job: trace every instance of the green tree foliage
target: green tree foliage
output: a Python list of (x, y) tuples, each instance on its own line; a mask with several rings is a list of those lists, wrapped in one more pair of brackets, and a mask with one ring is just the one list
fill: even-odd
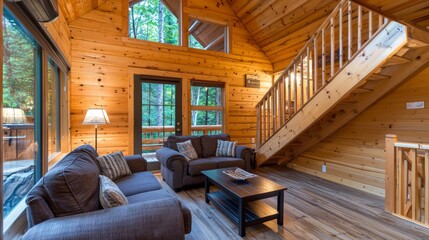
[(22, 108), (27, 115), (33, 115), (34, 101), (34, 84), (36, 73), (35, 59), (36, 59), (37, 50), (35, 42), (23, 31), (13, 18), (9, 18), (7, 12), (5, 12), (5, 17), (3, 17), (3, 96), (3, 103), (4, 107)]
[[(221, 95), (222, 88), (218, 87), (210, 87), (196, 86), (192, 86), (191, 91), (191, 106), (222, 106)], [(222, 125), (222, 111), (214, 111), (192, 110), (192, 117), (191, 121), (192, 125)]]
[(142, 1), (132, 6), (131, 5), (129, 17), (129, 27), (130, 37), (150, 41), (166, 43), (174, 45), (179, 45), (179, 27), (177, 17), (159, 0), (142, 0)]

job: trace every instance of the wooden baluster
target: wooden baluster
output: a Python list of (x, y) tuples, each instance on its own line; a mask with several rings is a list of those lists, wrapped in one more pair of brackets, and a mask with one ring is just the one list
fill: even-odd
[(406, 193), (406, 189), (405, 176), (406, 173), (404, 167), (404, 161), (402, 151), (402, 149), (398, 147), (396, 151), (397, 161), (398, 171), (397, 182), (398, 180), (398, 185), (397, 193), (398, 191), (396, 202), (396, 213), (402, 215), (403, 215), (404, 206), (405, 200), (404, 202), (404, 197)]
[(269, 91), (269, 94), (267, 96), (267, 137), (268, 137), (267, 139), (271, 137), (271, 91)]
[(300, 108), (302, 108), (304, 104), (304, 72), (303, 59), (303, 55), (301, 55), (300, 58), (300, 89)]
[(295, 114), (298, 110), (298, 106), (297, 103), (298, 105), (297, 92), (297, 65), (295, 61), (294, 64), (294, 76), (293, 83), (294, 99), (293, 97), (294, 101), (294, 112)]
[(257, 123), (256, 140), (256, 150), (259, 149), (261, 141), (261, 135), (262, 131), (261, 122), (262, 117), (261, 114), (261, 104), (258, 104), (257, 107)]
[(290, 118), (293, 114), (292, 108), (292, 104), (291, 87), (292, 87), (291, 72), (289, 68), (288, 70), (288, 94), (287, 92), (288, 98), (288, 119), (290, 119)]
[(411, 162), (411, 193), (412, 213), (412, 219), (415, 220), (420, 220), (417, 218), (421, 216), (419, 214), (420, 206), (419, 201), (420, 203), (419, 194), (418, 195), (419, 191), (417, 184), (418, 180), (418, 171), (417, 166), (418, 168), (416, 149), (411, 149), (409, 150), (409, 154), (408, 156)]
[(335, 67), (335, 34), (334, 17), (332, 17), (331, 20), (331, 30), (330, 35), (331, 41), (330, 45), (331, 43), (330, 49), (331, 47), (331, 55), (330, 62), (331, 68), (330, 75), (331, 79), (334, 75)]
[(358, 7), (358, 28), (357, 32), (358, 36), (357, 42), (358, 41), (357, 51), (360, 50), (362, 43), (362, 9), (360, 5)]
[(277, 105), (278, 107), (277, 100), (278, 102), (277, 95), (277, 90), (278, 86), (276, 83), (273, 87), (272, 92), (272, 106), (273, 106), (272, 110), (272, 114), (273, 118), (272, 117), (273, 125), (273, 136), (275, 132), (276, 132), (277, 128)]
[(325, 85), (325, 73), (326, 75), (325, 68), (325, 56), (326, 58), (325, 53), (325, 28), (322, 28), (321, 36), (322, 40), (322, 55), (321, 53), (322, 59), (322, 87), (326, 86)]
[(318, 62), (317, 45), (317, 37), (315, 37), (314, 42), (314, 49), (313, 68), (313, 74), (314, 78), (313, 79), (314, 83), (313, 84), (314, 88), (314, 92), (317, 92), (318, 90)]
[(342, 5), (340, 5), (339, 12), (339, 68), (342, 68), (343, 62), (343, 27), (342, 23), (343, 21), (343, 9)]
[(380, 29), (383, 24), (383, 17), (380, 13), (379, 16), (379, 27)]
[(421, 145), (421, 149), (425, 150), (424, 151), (424, 191), (425, 189), (424, 196), (424, 223), (427, 225), (429, 225), (429, 145)]
[(352, 6), (351, 1), (348, 1), (348, 60), (350, 60), (352, 56)]
[(368, 38), (369, 40), (372, 36), (373, 32), (373, 21), (372, 23), (373, 19), (372, 12), (370, 9), (368, 14), (369, 21), (368, 19), (369, 23)]
[(310, 98), (310, 77), (311, 79), (310, 74), (310, 56), (311, 58), (310, 51), (310, 47), (307, 47), (307, 61), (306, 65), (307, 77), (306, 94), (307, 96), (306, 101), (308, 102)]
[(387, 212), (394, 213), (395, 211), (396, 186), (396, 180), (397, 178), (396, 173), (397, 165), (397, 161), (395, 153), (396, 153), (394, 144), (397, 142), (397, 136), (389, 134), (390, 135), (386, 135), (385, 142), (386, 153), (385, 168), (385, 209)]
[(281, 84), (279, 89), (280, 93), (280, 97), (279, 101), (280, 105), (280, 125), (278, 126), (283, 126), (283, 125), (285, 122), (285, 79), (284, 72), (281, 76)]

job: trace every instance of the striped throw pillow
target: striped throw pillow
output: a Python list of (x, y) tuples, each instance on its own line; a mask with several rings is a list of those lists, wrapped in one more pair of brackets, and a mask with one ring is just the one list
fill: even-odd
[(100, 174), (99, 179), (100, 191), (99, 196), (100, 202), (103, 208), (111, 208), (113, 207), (127, 205), (128, 201), (124, 194), (121, 191), (116, 184), (107, 177)]
[(237, 142), (224, 141), (222, 140), (217, 140), (217, 143), (216, 156), (231, 157), (235, 157), (235, 150), (237, 143)]
[(192, 144), (191, 140), (187, 140), (187, 141), (179, 143), (177, 143), (177, 147), (180, 153), (182, 153), (188, 161), (199, 158), (198, 157), (198, 156), (195, 149)]
[(124, 176), (131, 175), (131, 171), (123, 155), (122, 151), (114, 153), (113, 153), (103, 156), (97, 158), (97, 160), (100, 166), (101, 172), (101, 174), (111, 179), (111, 180), (115, 180), (119, 178)]

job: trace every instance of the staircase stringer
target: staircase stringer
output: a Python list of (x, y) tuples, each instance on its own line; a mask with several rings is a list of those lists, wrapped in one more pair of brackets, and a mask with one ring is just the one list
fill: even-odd
[(400, 50), (407, 42), (407, 31), (405, 26), (396, 22), (390, 22), (369, 42), (361, 48), (360, 52), (351, 59), (343, 67), (322, 90), (315, 95), (287, 122), (270, 138), (262, 145), (258, 148), (258, 154), (257, 165), (260, 165), (275, 154), (309, 128), (348, 94), (350, 93), (385, 62), (390, 57)]

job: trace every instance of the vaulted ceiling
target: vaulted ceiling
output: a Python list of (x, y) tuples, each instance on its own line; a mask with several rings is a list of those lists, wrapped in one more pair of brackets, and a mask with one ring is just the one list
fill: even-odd
[[(228, 3), (233, 11), (241, 21), (265, 54), (274, 65), (274, 70), (278, 71), (288, 66), (291, 61), (311, 37), (325, 18), (341, 0), (213, 0), (223, 4)], [(399, 20), (403, 20), (429, 31), (429, 0), (353, 0), (374, 8)], [(68, 22), (73, 21), (88, 12), (96, 8), (107, 0), (62, 0), (59, 5)]]

